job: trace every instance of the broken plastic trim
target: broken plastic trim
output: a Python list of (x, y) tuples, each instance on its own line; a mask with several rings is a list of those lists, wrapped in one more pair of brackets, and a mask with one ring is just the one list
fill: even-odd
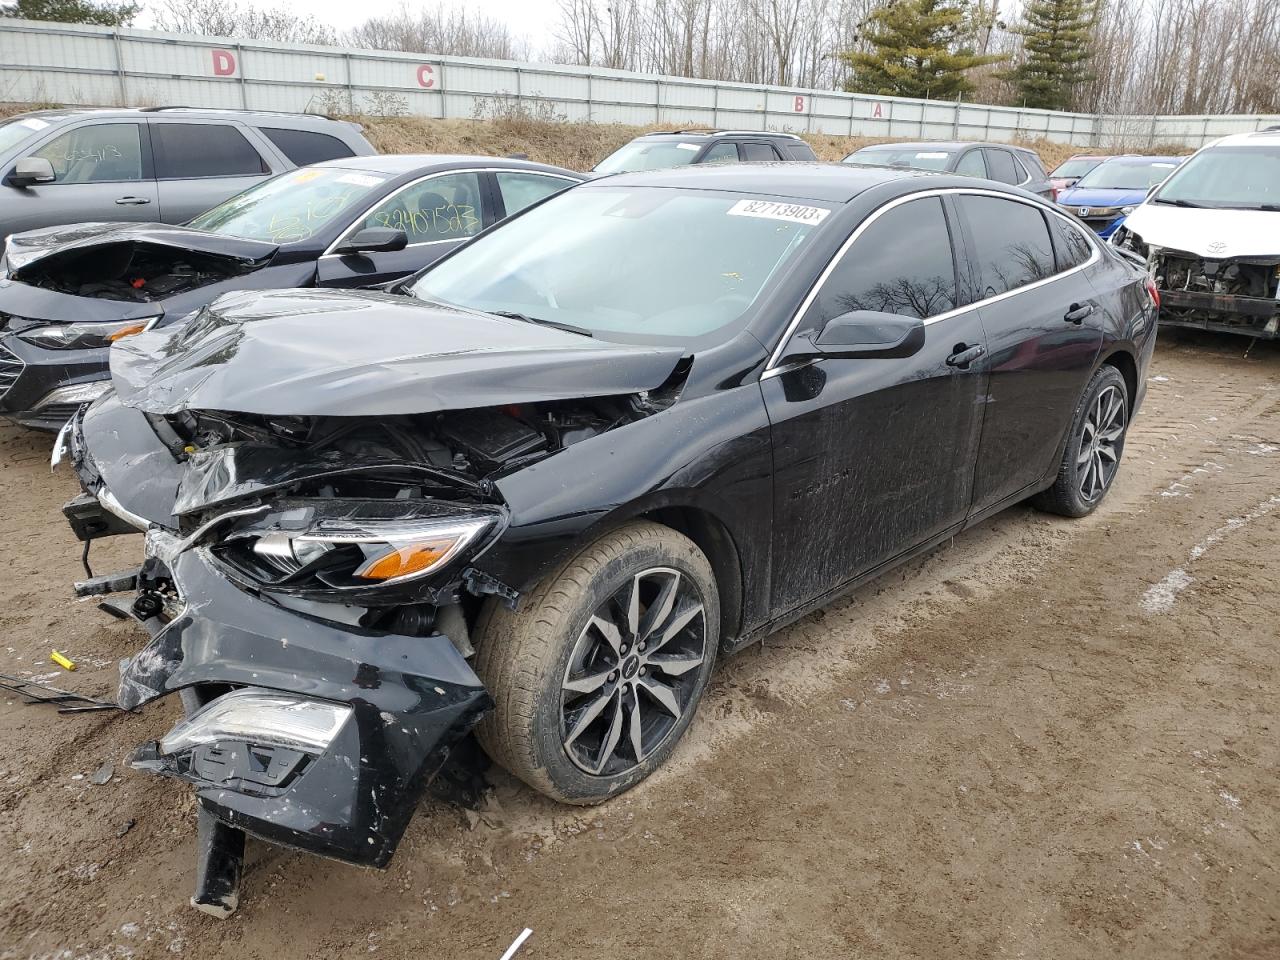
[(274, 745), (318, 755), (328, 748), (353, 712), (349, 706), (274, 693), (262, 689), (242, 688), (217, 698), (173, 728), (159, 743), (162, 755), (172, 755), (201, 745), (222, 741), (233, 741), (256, 745)]

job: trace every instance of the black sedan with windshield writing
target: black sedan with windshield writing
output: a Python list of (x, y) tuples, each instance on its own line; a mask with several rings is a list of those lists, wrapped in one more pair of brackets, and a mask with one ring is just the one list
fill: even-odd
[(173, 322), (231, 290), (300, 287), (352, 288), (394, 281), (422, 268), (491, 224), (584, 178), (573, 171), (521, 161), (459, 156), (354, 157), (301, 168), (259, 184), (205, 212), (185, 226), (129, 223), (92, 223), (12, 234), (0, 259), (0, 414), (27, 426), (57, 430), (80, 404), (101, 394), (108, 386), (108, 346), (125, 337)]
[(78, 584), (81, 596), (120, 591), (150, 639), (122, 669), (119, 702), (130, 709), (180, 691), (187, 718), (134, 755), (135, 766), (194, 784), (203, 831), (195, 903), (215, 914), (234, 907), (245, 833), (355, 863), (386, 865), (426, 784), (457, 741), (472, 729), (491, 758), (544, 794), (572, 804), (599, 803), (634, 785), (666, 760), (689, 725), (717, 660), (1019, 500), (1071, 517), (1095, 510), (1115, 480), (1154, 344), (1157, 305), (1144, 271), (1037, 196), (962, 177), (845, 166), (696, 167), (596, 180), (541, 202), (387, 293), (299, 290), (226, 295), (178, 328), (133, 335), (112, 350), (113, 390), (71, 421), (54, 456), (71, 458), (85, 491), (65, 511), (80, 539), (145, 530), (142, 566)]

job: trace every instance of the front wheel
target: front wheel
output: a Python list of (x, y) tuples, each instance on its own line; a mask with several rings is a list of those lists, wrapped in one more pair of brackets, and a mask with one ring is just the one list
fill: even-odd
[(708, 560), (693, 542), (676, 531), (652, 522), (634, 522), (615, 530), (586, 547), (560, 571), (522, 598), (517, 611), (491, 600), (477, 625), (476, 671), (494, 698), (495, 708), (477, 727), (477, 737), (492, 759), (541, 792), (566, 803), (597, 804), (638, 782), (663, 763), (690, 723), (712, 670), (719, 638), (719, 608), (715, 579)]
[(1055, 483), (1048, 489), (1032, 498), (1032, 504), (1045, 511), (1071, 517), (1082, 517), (1092, 512), (1106, 495), (1119, 469), (1128, 425), (1129, 398), (1127, 384), (1118, 369), (1105, 364), (1096, 372), (1083, 393), (1074, 415), (1068, 439)]

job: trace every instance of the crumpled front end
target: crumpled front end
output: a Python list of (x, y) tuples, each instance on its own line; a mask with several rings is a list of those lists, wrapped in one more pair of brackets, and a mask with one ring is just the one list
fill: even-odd
[(419, 637), (361, 629), (307, 617), (240, 590), (218, 571), (208, 551), (199, 547), (171, 555), (178, 542), (172, 534), (151, 532), (133, 610), (153, 635), (150, 643), (122, 667), (119, 703), (130, 709), (180, 690), (199, 690), (202, 702), (185, 720), (158, 741), (140, 746), (133, 759), (134, 766), (192, 782), (202, 807), (222, 822), (273, 842), (359, 864), (386, 866), (426, 785), (445, 760), (451, 747), (478, 721), (490, 698), (449, 638), (435, 631)]
[(1215, 259), (1172, 250), (1159, 250), (1151, 254), (1151, 266), (1161, 294), (1162, 322), (1173, 325), (1235, 333), (1269, 339), (1280, 338), (1280, 256)]

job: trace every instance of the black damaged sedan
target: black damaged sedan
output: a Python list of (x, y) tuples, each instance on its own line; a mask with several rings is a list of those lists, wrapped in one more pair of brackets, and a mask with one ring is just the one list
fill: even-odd
[(230, 290), (291, 287), (355, 288), (382, 284), (414, 273), (493, 223), (583, 179), (570, 170), (522, 161), (473, 156), (403, 156), (349, 158), (297, 169), (257, 185), (198, 216), (186, 226), (144, 223), (92, 223), (12, 234), (0, 259), (0, 415), (30, 427), (57, 430), (80, 404), (101, 394), (108, 386), (108, 347), (122, 338), (178, 320)]
[(112, 350), (113, 391), (73, 418), (60, 442), (87, 491), (65, 509), (81, 539), (145, 530), (142, 567), (78, 584), (80, 595), (132, 591), (127, 608), (152, 637), (123, 668), (119, 699), (129, 709), (180, 691), (187, 719), (135, 754), (134, 765), (194, 784), (203, 830), (196, 903), (215, 913), (233, 907), (244, 833), (360, 864), (386, 865), (427, 782), (470, 730), (494, 760), (544, 794), (569, 803), (596, 804), (634, 785), (666, 760), (693, 718), (716, 660), (1019, 500), (1071, 517), (1095, 510), (1115, 480), (1154, 344), (1157, 303), (1144, 273), (1039, 197), (966, 178), (844, 166), (697, 167), (607, 178), (556, 195), (444, 258), (393, 293), (282, 291), (226, 295), (179, 329), (133, 335)]

